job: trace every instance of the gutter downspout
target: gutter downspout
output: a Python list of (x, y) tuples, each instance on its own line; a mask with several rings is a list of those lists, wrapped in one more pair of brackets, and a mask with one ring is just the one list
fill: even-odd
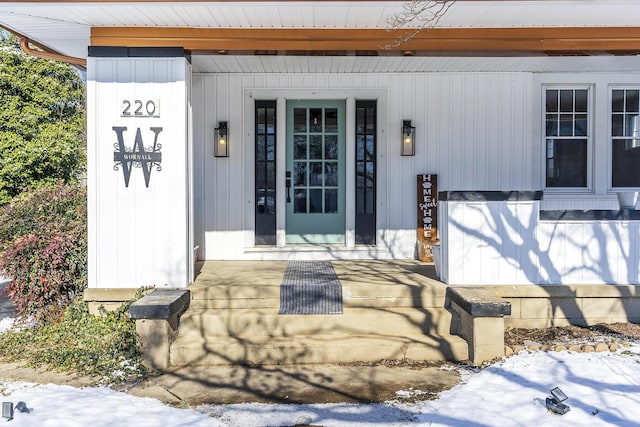
[(19, 35), (20, 41), (20, 45), (23, 51), (27, 54), (35, 57), (64, 62), (69, 64), (86, 68), (87, 63), (86, 59), (73, 57), (51, 52), (46, 52), (37, 50), (33, 50), (29, 47), (30, 39), (23, 35)]

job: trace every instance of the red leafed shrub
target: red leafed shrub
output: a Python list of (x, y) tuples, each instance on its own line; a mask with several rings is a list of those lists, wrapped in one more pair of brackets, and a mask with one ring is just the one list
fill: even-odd
[(16, 197), (7, 205), (0, 207), (0, 270), (12, 279), (6, 290), (8, 294), (17, 305), (17, 310), (22, 314), (34, 317), (38, 320), (47, 320), (57, 317), (69, 302), (86, 287), (87, 277), (86, 191), (81, 188), (61, 184), (54, 187), (47, 187), (27, 191)]

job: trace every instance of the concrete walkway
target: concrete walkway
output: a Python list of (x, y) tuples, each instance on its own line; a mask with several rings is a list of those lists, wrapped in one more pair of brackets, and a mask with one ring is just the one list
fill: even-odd
[(414, 395), (404, 397), (425, 400), (439, 392), (450, 389), (460, 381), (458, 370), (446, 369), (436, 366), (401, 366), (309, 365), (274, 365), (257, 367), (239, 366), (208, 366), (180, 368), (171, 372), (149, 377), (148, 381), (127, 390), (133, 395), (151, 397), (176, 406), (192, 406), (200, 404), (228, 404), (254, 402), (283, 403), (366, 403), (387, 401), (400, 398), (397, 392), (402, 390)]

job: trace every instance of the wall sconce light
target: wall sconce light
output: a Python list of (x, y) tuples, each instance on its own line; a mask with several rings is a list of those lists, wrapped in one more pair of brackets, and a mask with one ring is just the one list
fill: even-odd
[(221, 121), (215, 129), (214, 136), (215, 140), (214, 144), (214, 157), (229, 157), (228, 138), (228, 129), (226, 121)]
[(402, 147), (401, 156), (415, 156), (415, 127), (412, 126), (411, 120), (403, 120), (402, 131)]

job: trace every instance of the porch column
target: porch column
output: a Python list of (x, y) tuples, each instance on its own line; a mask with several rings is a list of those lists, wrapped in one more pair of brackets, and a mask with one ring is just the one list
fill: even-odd
[(186, 287), (193, 279), (193, 244), (191, 224), (191, 179), (190, 101), (191, 71), (182, 48), (124, 48), (90, 47), (87, 76), (88, 100), (88, 221), (89, 243), (89, 286), (85, 298), (90, 300), (97, 295), (105, 296), (105, 290), (135, 289), (144, 286), (177, 288)]

